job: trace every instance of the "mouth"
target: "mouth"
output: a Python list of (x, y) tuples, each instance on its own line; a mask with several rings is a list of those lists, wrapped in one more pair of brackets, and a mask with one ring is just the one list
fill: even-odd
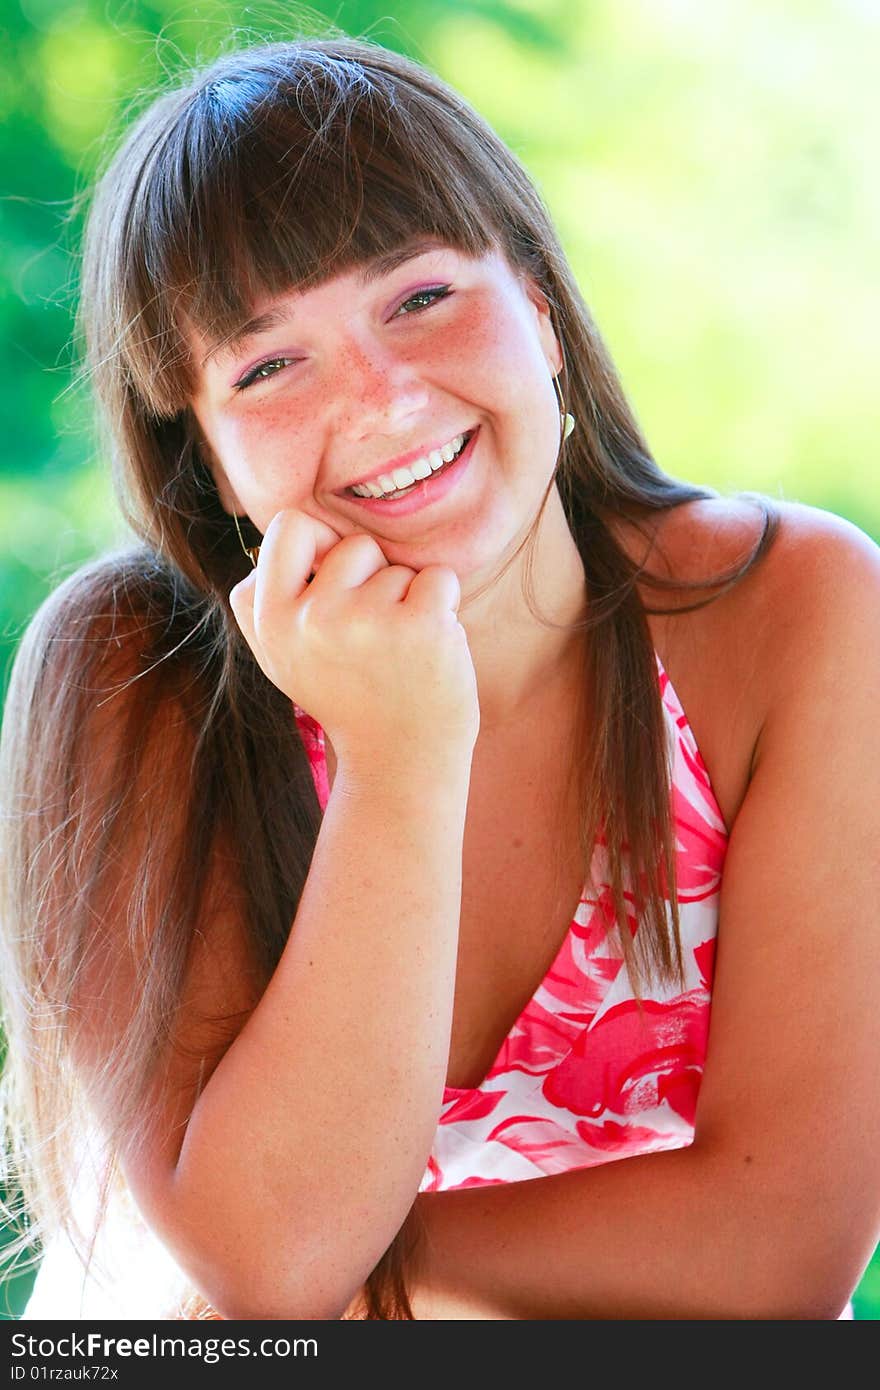
[[(444, 495), (463, 472), (473, 452), (474, 441), (480, 429), (476, 426), (455, 437), (447, 446), (424, 459), (417, 460), (409, 469), (396, 469), (393, 476), (384, 474), (366, 484), (361, 484), (345, 488), (340, 495), (374, 511), (387, 515), (404, 514)], [(441, 457), (449, 451), (449, 458)]]
[(390, 469), (370, 480), (343, 489), (343, 495), (380, 499), (407, 494), (418, 482), (427, 480), (435, 473), (439, 473), (458, 458), (476, 430), (472, 429), (456, 436), (445, 445), (426, 456), (417, 459), (405, 467)]

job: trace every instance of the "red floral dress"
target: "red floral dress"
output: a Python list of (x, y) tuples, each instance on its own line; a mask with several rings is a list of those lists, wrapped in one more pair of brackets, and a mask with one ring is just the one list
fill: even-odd
[[(603, 837), (596, 844), (592, 869), (598, 892), (584, 891), (567, 934), (547, 974), (512, 1027), (488, 1073), (477, 1088), (446, 1088), (431, 1154), (419, 1190), (425, 1192), (523, 1180), (686, 1145), (693, 1140), (695, 1109), (706, 1051), (720, 886), (729, 835), (691, 728), (659, 656), (655, 653), (666, 732), (675, 843), (676, 880), (685, 971), (684, 989), (652, 987), (637, 1004), (610, 927), (613, 916)], [(322, 810), (329, 794), (323, 731), (315, 720), (294, 705), (297, 724), (308, 754)]]

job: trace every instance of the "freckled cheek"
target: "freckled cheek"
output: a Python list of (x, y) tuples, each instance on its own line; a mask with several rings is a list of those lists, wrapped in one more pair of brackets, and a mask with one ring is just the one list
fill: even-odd
[(247, 418), (226, 423), (216, 442), (220, 457), (232, 482), (248, 493), (275, 497), (280, 490), (291, 493), (291, 498), (311, 486), (310, 468), (315, 457), (316, 447), (313, 437), (314, 417), (298, 419), (287, 401), (284, 408), (265, 405), (257, 418)]
[[(530, 311), (517, 304), (494, 303), (479, 314), (463, 316), (461, 324), (456, 324), (458, 342), (449, 346), (450, 372), (457, 370), (461, 396), (485, 411), (493, 422), (496, 443), (512, 476), (521, 476), (527, 491), (544, 484), (555, 459), (558, 434), (558, 409), (551, 379), (551, 369)], [(450, 365), (458, 354), (458, 368)]]
[(521, 412), (532, 383), (543, 368), (540, 352), (526, 326), (513, 314), (498, 317), (484, 312), (464, 315), (455, 321), (454, 331), (443, 335), (436, 347), (432, 343), (432, 362), (444, 384), (454, 385), (463, 398), (491, 410)]

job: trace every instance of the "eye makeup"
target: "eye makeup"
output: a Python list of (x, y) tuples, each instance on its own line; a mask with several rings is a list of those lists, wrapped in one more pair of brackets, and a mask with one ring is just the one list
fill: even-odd
[[(414, 309), (408, 309), (404, 317), (424, 313), (440, 301), (451, 297), (453, 292), (449, 284), (426, 286), (407, 293), (391, 317), (392, 320), (396, 319), (406, 307), (418, 300), (427, 299), (427, 302)], [(261, 376), (265, 369), (282, 364), (292, 365), (301, 359), (280, 354), (276, 356), (264, 358), (246, 371), (234, 384), (234, 389), (238, 392), (245, 391), (261, 380), (267, 380), (278, 373), (273, 372), (268, 376)]]

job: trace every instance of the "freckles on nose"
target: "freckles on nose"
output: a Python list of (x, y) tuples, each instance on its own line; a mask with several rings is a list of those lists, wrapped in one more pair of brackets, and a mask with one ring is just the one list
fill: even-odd
[(400, 408), (408, 411), (423, 404), (423, 388), (418, 371), (408, 368), (403, 364), (372, 356), (366, 351), (346, 350), (335, 362), (333, 391), (337, 404), (337, 419), (344, 428), (353, 429), (364, 426), (372, 414)]
[(348, 346), (338, 358), (336, 376), (340, 385), (349, 387), (353, 393), (361, 396), (364, 400), (373, 401), (380, 399), (388, 391), (392, 378), (392, 373), (388, 364), (380, 361), (367, 350), (360, 351)]

